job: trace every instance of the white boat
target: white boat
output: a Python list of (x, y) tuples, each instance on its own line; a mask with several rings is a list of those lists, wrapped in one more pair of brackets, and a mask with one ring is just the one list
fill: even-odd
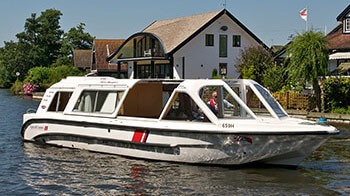
[(50, 87), (45, 93), (36, 113), (29, 113), (24, 115), (23, 120), (22, 134), (24, 141), (28, 141), (59, 146), (145, 159), (176, 162), (227, 165), (234, 165), (255, 162), (284, 165), (297, 165), (328, 139), (332, 135), (339, 133), (334, 127), (320, 123), (298, 119), (290, 118), (287, 114), (266, 89), (254, 81), (250, 80), (162, 80), (118, 79), (107, 77), (68, 77)]

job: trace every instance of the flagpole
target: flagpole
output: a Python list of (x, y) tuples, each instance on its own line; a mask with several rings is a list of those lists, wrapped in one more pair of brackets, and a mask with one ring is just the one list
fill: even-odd
[(310, 13), (309, 10), (308, 6), (306, 6), (307, 11), (307, 15), (306, 26), (306, 33), (308, 30), (308, 22)]

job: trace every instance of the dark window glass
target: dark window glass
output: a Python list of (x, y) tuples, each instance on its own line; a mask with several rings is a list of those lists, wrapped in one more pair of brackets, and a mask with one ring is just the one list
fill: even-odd
[(214, 35), (212, 34), (206, 34), (206, 36), (205, 40), (206, 38), (205, 42), (206, 46), (214, 46)]
[(227, 63), (220, 63), (219, 66), (220, 71), (220, 75), (226, 76), (227, 74)]
[(176, 93), (175, 96), (172, 101), (172, 105), (170, 105), (168, 109), (167, 107), (166, 115), (164, 119), (169, 120), (182, 120), (196, 122), (209, 122), (208, 118), (207, 118), (197, 105), (189, 95), (185, 93)]
[(241, 45), (241, 36), (239, 35), (233, 35), (233, 47), (240, 47)]
[(219, 57), (227, 57), (227, 35), (220, 35), (219, 50)]
[(63, 112), (72, 94), (72, 92), (57, 92), (54, 97), (52, 102), (51, 103), (50, 108), (49, 106), (48, 111)]

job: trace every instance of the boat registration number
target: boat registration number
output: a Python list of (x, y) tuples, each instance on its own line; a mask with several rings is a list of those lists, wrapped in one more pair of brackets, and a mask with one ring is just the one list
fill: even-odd
[(234, 128), (234, 124), (228, 123), (223, 123), (222, 126), (222, 128)]

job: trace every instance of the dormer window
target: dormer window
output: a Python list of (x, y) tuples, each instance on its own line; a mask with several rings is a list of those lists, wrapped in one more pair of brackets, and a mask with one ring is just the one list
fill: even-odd
[(350, 33), (350, 18), (345, 18), (344, 21), (344, 27), (343, 30), (344, 28), (344, 33)]

